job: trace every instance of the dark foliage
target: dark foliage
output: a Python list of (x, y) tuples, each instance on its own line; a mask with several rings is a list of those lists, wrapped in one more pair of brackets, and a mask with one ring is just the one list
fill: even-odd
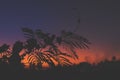
[(19, 53), (23, 48), (23, 43), (19, 41), (16, 41), (14, 45), (13, 46), (12, 50), (12, 54), (10, 58), (9, 59), (10, 64), (12, 64), (14, 66), (19, 66), (20, 62), (21, 64), (21, 59), (19, 55)]
[[(27, 28), (22, 28), (22, 30), (26, 39), (26, 42), (24, 44), (26, 50), (27, 48), (27, 54), (30, 54), (28, 58), (28, 61), (31, 65), (32, 66), (36, 65), (34, 63), (36, 59), (38, 62), (37, 66), (39, 66), (43, 64), (43, 63), (47, 63), (50, 67), (54, 67), (55, 65), (53, 61), (56, 61), (57, 62), (59, 66), (70, 66), (72, 63), (65, 57), (74, 58), (74, 59), (77, 58), (78, 60), (78, 56), (76, 52), (76, 49), (84, 49), (89, 48), (89, 46), (90, 42), (87, 39), (72, 32), (62, 31), (61, 32), (60, 36), (57, 36), (53, 34), (43, 32), (43, 31), (39, 29), (35, 30), (34, 30)], [(63, 47), (66, 51), (68, 51), (67, 53), (62, 51), (59, 47)], [(37, 50), (38, 52), (35, 51)]]
[(45, 70), (40, 70), (38, 71), (34, 69), (31, 69), (27, 70), (23, 68), (20, 68), (16, 70), (14, 67), (10, 67), (10, 65), (9, 64), (1, 63), (0, 64), (0, 71), (1, 79), (6, 80), (34, 80), (62, 80), (89, 80), (87, 79), (94, 80), (119, 80), (120, 78), (119, 76), (120, 72), (120, 61), (118, 60), (113, 60), (111, 61), (102, 61), (97, 64), (93, 65), (86, 62), (81, 63), (77, 65), (69, 66), (63, 66), (65, 67), (58, 66), (54, 68)]
[(5, 44), (4, 43), (1, 47), (0, 45), (0, 53), (8, 50), (9, 49), (9, 45)]

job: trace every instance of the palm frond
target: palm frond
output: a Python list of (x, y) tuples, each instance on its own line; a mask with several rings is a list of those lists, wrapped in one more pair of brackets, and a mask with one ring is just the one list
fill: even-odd
[(72, 49), (71, 50), (72, 53), (75, 57), (76, 58), (78, 59), (78, 56), (76, 52)]
[(63, 56), (59, 56), (60, 61), (61, 59), (60, 65), (62, 66), (66, 66), (64, 65), (69, 66), (73, 64), (70, 60)]
[(91, 44), (87, 39), (83, 37), (71, 32), (67, 32), (63, 31), (61, 34), (62, 41), (68, 44), (69, 45), (74, 47), (75, 48), (81, 48), (82, 49), (89, 48), (88, 45)]
[(34, 31), (32, 29), (26, 28), (22, 28), (22, 30), (24, 34), (25, 37), (29, 39), (30, 38), (34, 38), (35, 36), (34, 35)]
[(55, 63), (53, 61), (51, 56), (50, 58), (50, 56), (46, 54), (45, 57), (46, 55), (47, 63), (48, 63), (50, 67), (55, 67)]
[(54, 55), (57, 54), (53, 51), (49, 50), (43, 52), (47, 52)]
[(47, 38), (49, 34), (44, 33), (42, 30), (38, 29), (35, 31), (36, 36), (40, 39), (46, 39)]
[(72, 32), (70, 32), (62, 31), (60, 36), (56, 38), (56, 43), (57, 43), (65, 49), (69, 51), (77, 58), (78, 58), (77, 53), (74, 51), (77, 49), (88, 49), (90, 44), (91, 44), (87, 39), (81, 36), (79, 36), (79, 35)]

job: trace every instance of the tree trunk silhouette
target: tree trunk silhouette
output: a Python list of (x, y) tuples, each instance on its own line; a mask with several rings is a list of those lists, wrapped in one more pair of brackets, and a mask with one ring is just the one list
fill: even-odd
[(23, 43), (19, 41), (15, 42), (15, 44), (13, 45), (12, 52), (12, 56), (11, 56), (9, 61), (11, 65), (18, 67), (19, 67), (19, 66), (21, 63), (21, 59), (19, 55), (19, 53), (23, 48)]

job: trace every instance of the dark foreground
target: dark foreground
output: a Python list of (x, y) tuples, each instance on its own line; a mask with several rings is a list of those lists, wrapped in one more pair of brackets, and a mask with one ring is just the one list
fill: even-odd
[(82, 63), (78, 65), (75, 65), (71, 67), (58, 67), (51, 69), (53, 68), (46, 70), (41, 70), (37, 71), (33, 69), (28, 70), (23, 68), (22, 65), (20, 68), (20, 65), (15, 67), (15, 66), (10, 65), (2, 63), (0, 65), (0, 80), (120, 80), (120, 61), (104, 61), (102, 62), (101, 62), (97, 64), (92, 65), (86, 62)]

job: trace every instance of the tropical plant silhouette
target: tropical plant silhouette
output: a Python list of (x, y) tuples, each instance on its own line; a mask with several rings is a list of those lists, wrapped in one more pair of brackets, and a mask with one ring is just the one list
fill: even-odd
[(3, 62), (8, 62), (8, 57), (12, 56), (11, 55), (11, 53), (9, 49), (10, 49), (9, 46), (10, 45), (4, 44), (1, 46), (0, 47), (0, 61)]
[(9, 49), (9, 45), (5, 44), (4, 43), (1, 47), (0, 45), (0, 53), (8, 50)]
[(20, 52), (23, 48), (23, 43), (19, 41), (16, 41), (13, 46), (12, 49), (11, 55), (12, 54), (9, 60), (10, 64), (14, 66), (19, 66), (20, 62), (21, 64), (21, 59), (19, 55)]
[[(26, 38), (26, 42), (24, 43), (25, 49), (27, 49), (26, 53), (29, 54), (30, 54), (28, 58), (28, 62), (32, 64), (33, 62), (34, 64), (35, 57), (39, 65), (44, 64), (42, 63), (47, 63), (50, 67), (55, 65), (54, 61), (56, 61), (57, 62), (59, 66), (63, 66), (64, 65), (68, 66), (72, 64), (68, 58), (67, 57), (71, 58), (75, 58), (79, 59), (78, 58), (77, 54), (75, 50), (78, 49), (84, 49), (89, 48), (89, 46), (90, 42), (85, 38), (74, 33), (73, 32), (61, 31), (61, 34), (59, 36), (52, 34), (43, 32), (43, 31), (39, 29), (35, 30), (34, 30), (27, 28), (22, 28), (23, 33)], [(63, 47), (66, 51), (69, 51), (69, 53), (67, 52), (67, 53), (61, 50), (60, 47)], [(33, 58), (34, 56), (34, 60)]]

